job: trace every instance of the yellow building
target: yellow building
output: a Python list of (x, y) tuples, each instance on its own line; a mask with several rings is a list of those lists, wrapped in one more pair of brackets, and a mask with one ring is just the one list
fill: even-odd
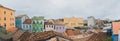
[(70, 28), (70, 29), (75, 27), (79, 27), (84, 26), (84, 19), (82, 18), (70, 17), (72, 18), (64, 18), (64, 24), (68, 27), (66, 28)]
[(10, 9), (1, 5), (0, 6), (0, 26), (2, 26), (6, 28), (6, 30), (10, 29), (14, 27), (15, 27), (15, 18), (14, 13), (15, 15), (15, 10)]

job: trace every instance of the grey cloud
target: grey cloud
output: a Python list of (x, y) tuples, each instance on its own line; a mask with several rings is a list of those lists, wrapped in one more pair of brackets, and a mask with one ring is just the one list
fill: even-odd
[[(120, 0), (0, 0), (0, 4), (5, 5), (3, 6), (9, 7), (16, 10), (16, 15), (18, 15), (22, 13), (28, 14), (30, 17), (35, 16), (45, 16), (45, 18), (60, 18), (73, 16), (87, 18), (85, 17), (91, 16), (95, 16), (97, 18), (102, 18), (100, 19), (105, 18), (116, 19), (120, 19), (120, 17), (117, 15), (120, 15), (119, 13), (120, 9), (119, 6), (120, 8)], [(112, 18), (115, 17), (117, 18)]]

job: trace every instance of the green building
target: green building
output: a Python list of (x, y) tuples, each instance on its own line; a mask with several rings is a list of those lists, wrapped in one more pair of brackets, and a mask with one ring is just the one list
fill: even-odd
[(42, 16), (36, 16), (32, 18), (32, 32), (36, 32), (34, 33), (39, 32), (43, 32), (44, 30), (44, 17)]

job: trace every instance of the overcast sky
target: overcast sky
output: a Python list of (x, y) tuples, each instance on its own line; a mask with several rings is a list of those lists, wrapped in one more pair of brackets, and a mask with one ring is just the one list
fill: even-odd
[(120, 0), (0, 0), (0, 4), (1, 4), (6, 7), (16, 10), (16, 15), (25, 14), (26, 14), (31, 17), (34, 16), (46, 16), (44, 17), (49, 19), (52, 18), (61, 18), (74, 16), (79, 17), (85, 18), (89, 16), (93, 16), (97, 18), (101, 18), (102, 20), (102, 18), (106, 19), (104, 18), (116, 19), (120, 19)]

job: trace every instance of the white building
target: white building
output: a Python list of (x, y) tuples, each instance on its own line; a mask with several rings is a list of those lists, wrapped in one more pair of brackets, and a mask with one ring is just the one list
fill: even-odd
[(65, 33), (66, 29), (66, 26), (63, 24), (54, 24), (49, 22), (45, 22), (44, 30), (47, 31), (52, 31), (50, 30), (55, 31), (61, 33)]
[(95, 18), (92, 16), (90, 16), (90, 18), (89, 16), (87, 20), (89, 21), (87, 23), (89, 27), (91, 26), (95, 26), (96, 22), (95, 23)]

